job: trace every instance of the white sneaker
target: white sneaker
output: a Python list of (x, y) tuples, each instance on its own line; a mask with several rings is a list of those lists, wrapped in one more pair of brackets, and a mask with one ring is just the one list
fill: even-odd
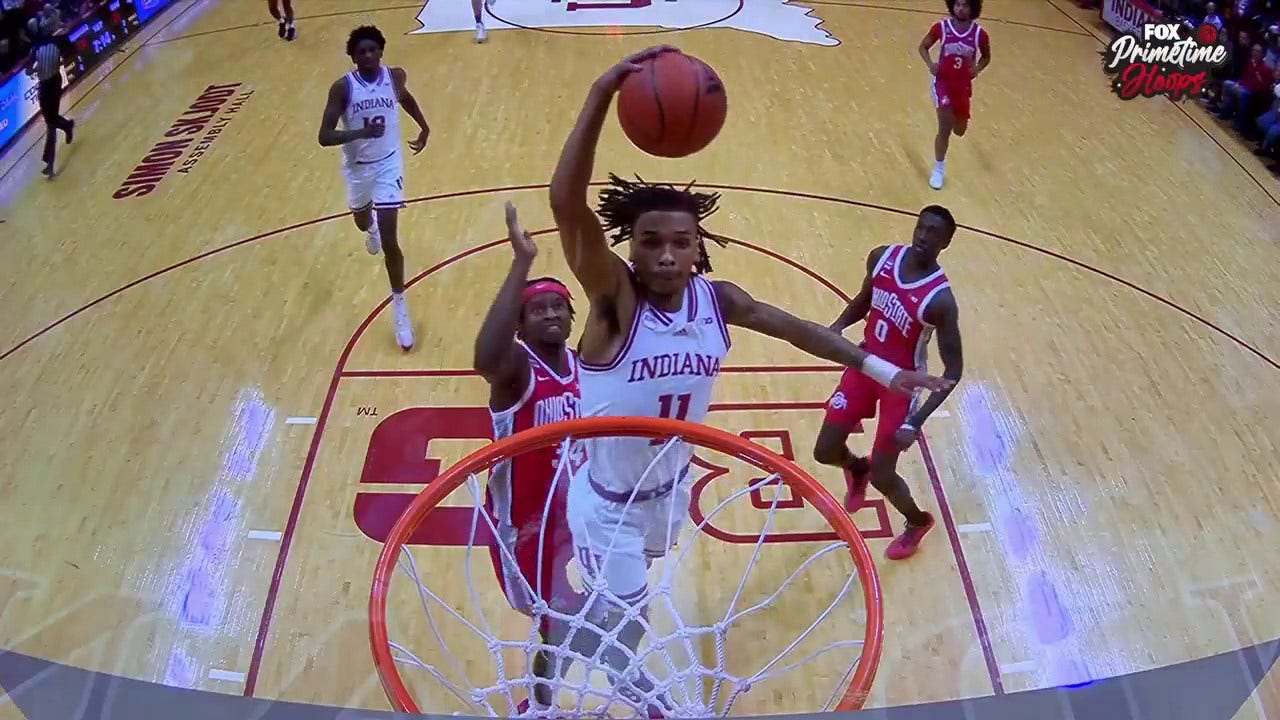
[(932, 189), (939, 190), (943, 187), (945, 179), (945, 167), (941, 164), (937, 164), (930, 177), (929, 184)]
[(415, 341), (411, 322), (408, 311), (407, 303), (402, 295), (393, 294), (393, 317), (397, 342), (403, 350), (408, 351), (413, 347)]
[(381, 245), (380, 230), (377, 221), (376, 212), (373, 216), (373, 222), (367, 231), (365, 231), (366, 237), (366, 248), (369, 254), (377, 256), (381, 251)]
[(486, 40), (486, 30), (483, 23), (477, 23), (476, 28), (476, 35), (475, 35), (477, 43), (484, 43)]

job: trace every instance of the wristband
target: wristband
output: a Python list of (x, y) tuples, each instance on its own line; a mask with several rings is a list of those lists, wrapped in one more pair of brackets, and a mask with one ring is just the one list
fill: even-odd
[(900, 368), (875, 355), (868, 354), (859, 370), (884, 387), (890, 387), (895, 376), (900, 372)]

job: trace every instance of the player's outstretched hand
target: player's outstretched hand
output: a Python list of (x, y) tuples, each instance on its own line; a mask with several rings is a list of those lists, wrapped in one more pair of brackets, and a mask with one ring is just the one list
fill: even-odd
[(949, 389), (956, 385), (954, 381), (943, 378), (935, 377), (922, 372), (902, 370), (894, 375), (890, 384), (890, 389), (901, 394), (909, 395), (919, 390), (925, 390), (936, 391)]
[(519, 223), (516, 207), (510, 200), (505, 203), (505, 213), (510, 242), (516, 257), (528, 261), (537, 256), (537, 248), (531, 236), (523, 230)]
[(666, 52), (678, 52), (678, 48), (665, 44), (651, 47), (628, 56), (607, 71), (596, 81), (596, 85), (611, 93), (616, 92), (628, 75), (642, 69), (642, 62)]

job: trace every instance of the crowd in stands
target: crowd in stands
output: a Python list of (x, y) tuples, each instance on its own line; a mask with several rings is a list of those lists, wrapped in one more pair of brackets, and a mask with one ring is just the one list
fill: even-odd
[[(32, 42), (39, 32), (62, 27), (93, 11), (104, 0), (0, 0), (0, 79), (5, 78), (25, 65)], [(40, 25), (32, 24), (43, 20)]]
[(1229, 63), (1220, 71), (1211, 90), (1204, 99), (1208, 108), (1222, 120), (1231, 123), (1245, 140), (1256, 145), (1253, 153), (1268, 159), (1271, 171), (1280, 174), (1280, 0), (1222, 0), (1218, 2), (1199, 2), (1189, 17), (1194, 21), (1215, 24), (1226, 32), (1230, 50)]

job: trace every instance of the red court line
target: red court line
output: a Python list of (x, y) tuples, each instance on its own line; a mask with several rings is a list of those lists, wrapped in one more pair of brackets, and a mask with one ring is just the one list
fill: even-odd
[(1001, 695), (1005, 692), (986, 623), (980, 607), (975, 586), (965, 558), (963, 548), (945, 492), (925, 435), (921, 432), (918, 438), (919, 451), (924, 462), (954, 555), (957, 561), (957, 567), (971, 612), (975, 628), (995, 695)]
[[(460, 377), (479, 376), (473, 369), (423, 369), (421, 370), (348, 370), (341, 373), (342, 378), (394, 378), (417, 377)], [(842, 372), (844, 367), (836, 365), (796, 365), (792, 366), (723, 366), (719, 372), (730, 374), (773, 373), (819, 373)]]
[(709, 410), (714, 411), (761, 410), (811, 410), (825, 407), (825, 401), (781, 401), (777, 402), (737, 402), (715, 403), (710, 404)]

